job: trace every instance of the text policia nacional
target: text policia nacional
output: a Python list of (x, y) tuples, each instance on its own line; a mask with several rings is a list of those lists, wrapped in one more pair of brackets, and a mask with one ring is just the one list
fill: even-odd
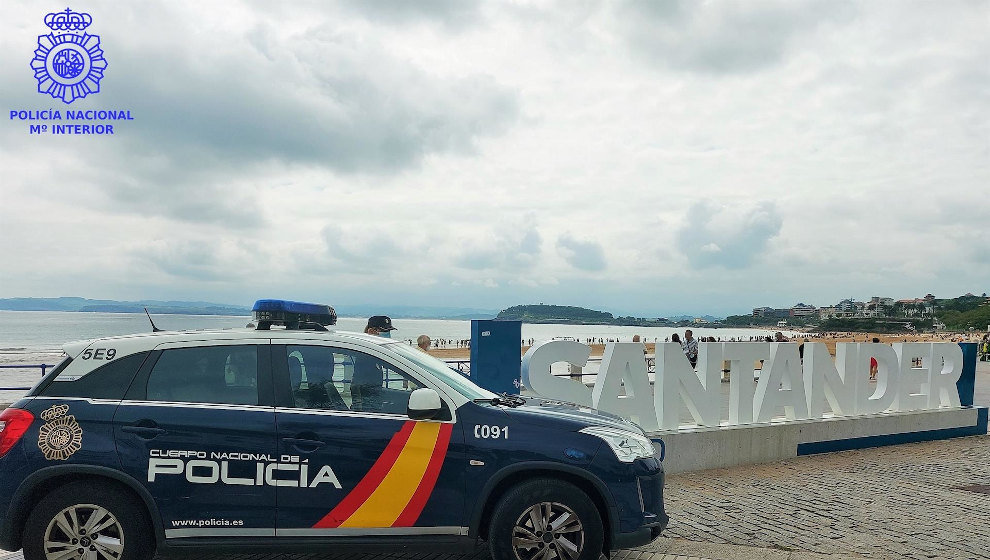
[(134, 121), (131, 110), (65, 110), (49, 109), (47, 110), (9, 110), (9, 120), (28, 121), (30, 134), (79, 135), (89, 134), (102, 135), (114, 135), (114, 126), (106, 121)]

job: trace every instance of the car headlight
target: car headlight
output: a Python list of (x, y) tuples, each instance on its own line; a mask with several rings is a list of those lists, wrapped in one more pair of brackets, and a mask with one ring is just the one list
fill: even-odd
[(652, 457), (655, 453), (655, 449), (651, 441), (643, 435), (628, 431), (614, 428), (594, 426), (581, 429), (580, 432), (598, 437), (604, 440), (612, 449), (619, 461), (629, 463), (638, 458)]

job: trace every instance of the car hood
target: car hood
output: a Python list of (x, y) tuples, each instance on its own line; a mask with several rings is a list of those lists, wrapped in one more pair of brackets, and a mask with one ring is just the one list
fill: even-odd
[(549, 399), (526, 397), (526, 404), (516, 407), (504, 407), (505, 412), (516, 421), (529, 424), (545, 424), (549, 420), (560, 422), (568, 425), (569, 429), (578, 430), (586, 427), (595, 426), (611, 427), (643, 434), (642, 429), (634, 423), (611, 413), (605, 412), (588, 407)]

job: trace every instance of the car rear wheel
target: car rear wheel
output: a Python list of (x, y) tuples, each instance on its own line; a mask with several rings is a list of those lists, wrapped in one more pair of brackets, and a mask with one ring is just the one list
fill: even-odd
[(567, 482), (550, 479), (537, 479), (518, 485), (505, 494), (496, 507), (490, 523), (488, 539), (491, 555), (496, 560), (590, 560), (599, 558), (602, 552), (604, 535), (601, 518), (593, 502), (582, 490)]
[(23, 546), (25, 560), (146, 560), (151, 558), (153, 541), (150, 524), (142, 507), (116, 488), (106, 485), (76, 482), (54, 490), (44, 497), (29, 515), (24, 532)]

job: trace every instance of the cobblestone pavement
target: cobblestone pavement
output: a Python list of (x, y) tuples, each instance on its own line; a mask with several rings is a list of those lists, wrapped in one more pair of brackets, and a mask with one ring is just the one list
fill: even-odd
[[(622, 560), (740, 560), (903, 559), (990, 559), (990, 495), (960, 489), (971, 485), (990, 485), (990, 435), (965, 438), (811, 456), (777, 463), (670, 475), (666, 492), (667, 508), (672, 520), (665, 537), (642, 549), (623, 551), (612, 556)], [(489, 556), (482, 551), (472, 555), (354, 554), (316, 555), (241, 555), (237, 560), (427, 560), (485, 560)], [(0, 554), (0, 560), (21, 560), (20, 554)]]
[(990, 436), (973, 437), (813, 456), (772, 464), (671, 475), (666, 496), (672, 519), (667, 535), (694, 541), (855, 555), (877, 559), (924, 558), (966, 559), (990, 558), (990, 495), (958, 489), (965, 486), (990, 484)]

